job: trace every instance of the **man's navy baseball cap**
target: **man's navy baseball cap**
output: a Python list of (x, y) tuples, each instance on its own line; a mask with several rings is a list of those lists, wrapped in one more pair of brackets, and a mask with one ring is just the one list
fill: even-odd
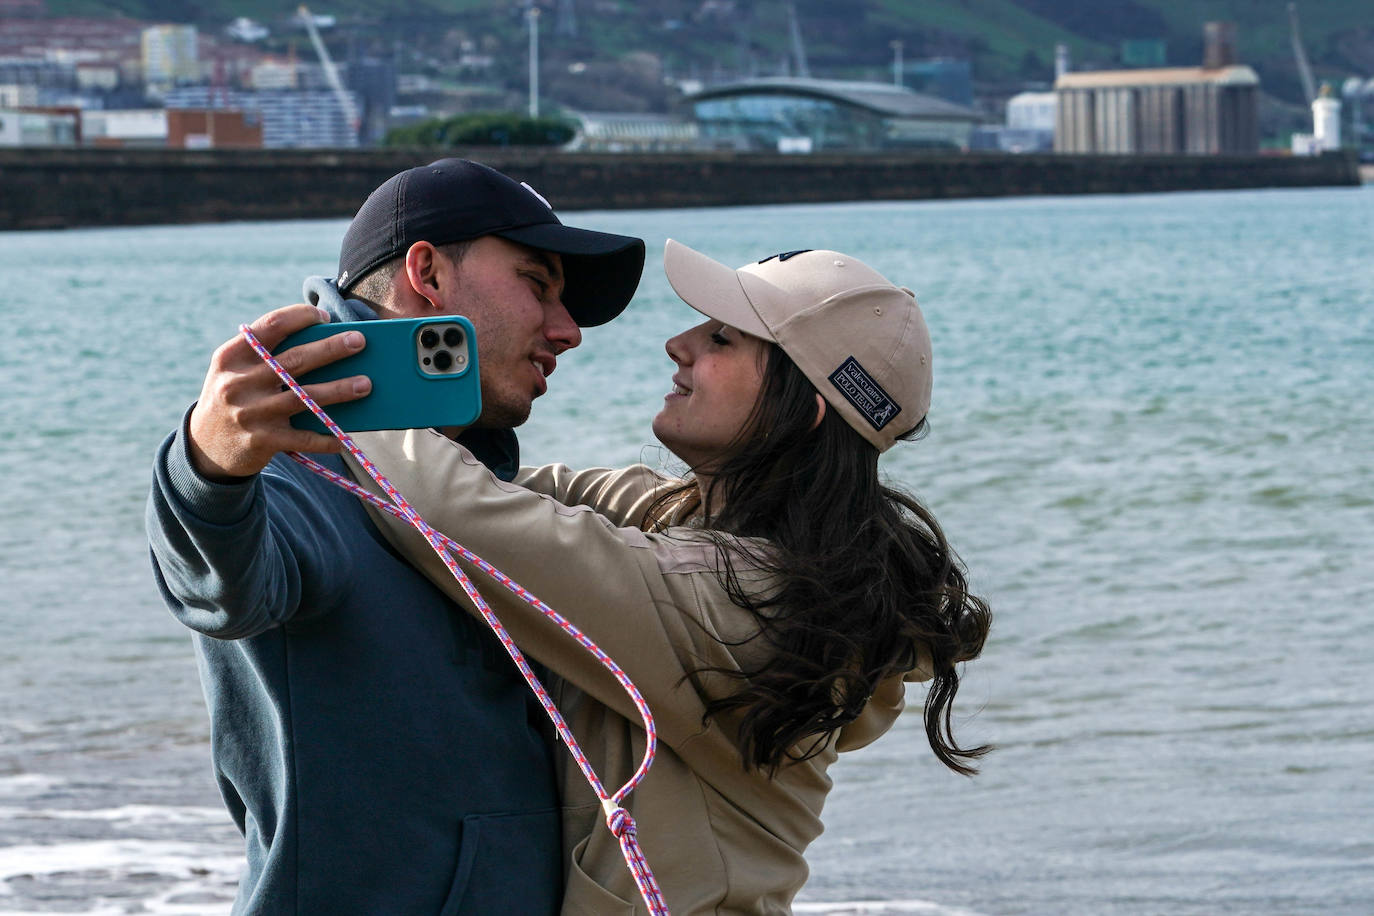
[(606, 323), (624, 311), (640, 281), (646, 250), (642, 239), (563, 225), (542, 195), (489, 167), (464, 159), (448, 158), (396, 174), (372, 192), (358, 211), (343, 238), (336, 285), (344, 292), (371, 270), (404, 253), (417, 241), (428, 241), (436, 246), (494, 235), (561, 256), (565, 281), (563, 303), (579, 326), (588, 327)]

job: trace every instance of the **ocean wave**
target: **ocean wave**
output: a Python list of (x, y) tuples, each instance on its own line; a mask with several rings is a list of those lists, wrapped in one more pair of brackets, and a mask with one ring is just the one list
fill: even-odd
[[(0, 820), (11, 819), (37, 819), (101, 821), (134, 825), (151, 825), (222, 824), (227, 820), (223, 809), (203, 807), (177, 807), (131, 804), (111, 808), (89, 809), (24, 808), (9, 806), (0, 806)], [(5, 854), (0, 849), (0, 860)]]
[(793, 905), (793, 912), (800, 914), (817, 914), (821, 916), (979, 916), (975, 911), (922, 900), (893, 900), (887, 901), (800, 902)]
[[(92, 914), (196, 914), (200, 916), (218, 916), (229, 913), (242, 866), (242, 856), (209, 844), (157, 841), (103, 840), (83, 842), (21, 845), (0, 848), (0, 916), (19, 913), (52, 912), (55, 908)], [(144, 893), (129, 894), (135, 886)]]

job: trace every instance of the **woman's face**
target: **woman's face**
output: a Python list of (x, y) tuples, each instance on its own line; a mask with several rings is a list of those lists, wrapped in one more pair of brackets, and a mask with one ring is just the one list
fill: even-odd
[(668, 340), (665, 349), (678, 368), (672, 378), (673, 386), (652, 426), (655, 436), (676, 455), (696, 470), (707, 469), (742, 432), (755, 406), (762, 384), (768, 343), (713, 320), (696, 326)]

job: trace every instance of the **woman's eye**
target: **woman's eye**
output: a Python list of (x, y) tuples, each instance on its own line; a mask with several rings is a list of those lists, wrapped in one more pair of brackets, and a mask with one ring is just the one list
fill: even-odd
[(721, 331), (715, 331), (710, 336), (710, 340), (717, 345), (726, 345), (730, 342), (728, 340)]

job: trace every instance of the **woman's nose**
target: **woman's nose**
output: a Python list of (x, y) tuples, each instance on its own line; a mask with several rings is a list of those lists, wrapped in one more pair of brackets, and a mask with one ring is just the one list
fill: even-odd
[(669, 357), (676, 363), (680, 365), (684, 365), (687, 359), (686, 334), (680, 334), (668, 339), (665, 344), (665, 349)]

